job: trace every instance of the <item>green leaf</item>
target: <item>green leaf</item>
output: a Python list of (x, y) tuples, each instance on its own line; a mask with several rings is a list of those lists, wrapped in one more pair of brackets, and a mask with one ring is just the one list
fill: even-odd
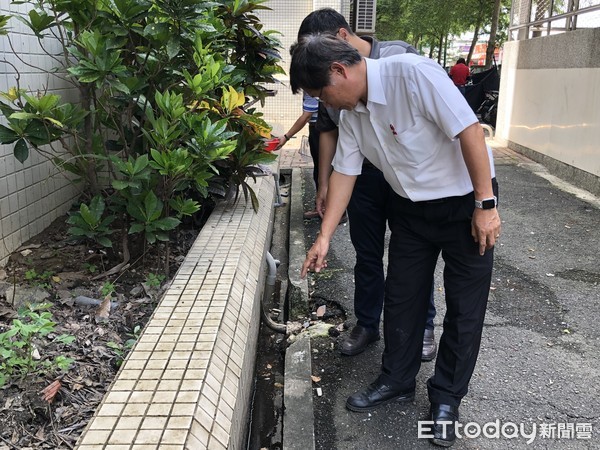
[(40, 117), (36, 114), (24, 112), (16, 112), (12, 114), (11, 114), (9, 118), (11, 119), (24, 120), (33, 119), (37, 119)]
[(104, 236), (101, 236), (96, 239), (96, 240), (98, 243), (104, 247), (108, 248), (112, 248), (113, 245), (111, 240), (108, 238)]
[(3, 125), (0, 124), (0, 143), (3, 144), (9, 144), (19, 139), (19, 135), (12, 130)]
[(27, 160), (29, 155), (29, 151), (27, 143), (23, 138), (20, 138), (16, 143), (14, 149), (14, 155), (17, 160), (22, 163), (23, 163)]
[(173, 217), (168, 217), (166, 218), (160, 219), (153, 222), (154, 226), (159, 229), (162, 230), (166, 231), (171, 230), (175, 228), (179, 225), (180, 225), (181, 221)]
[(53, 342), (63, 343), (64, 344), (69, 344), (75, 341), (76, 337), (71, 335), (62, 334), (54, 338)]
[(113, 188), (114, 188), (117, 190), (123, 190), (129, 187), (129, 182), (121, 180), (113, 180), (112, 183)]
[(131, 225), (128, 232), (129, 234), (133, 234), (138, 233), (144, 230), (145, 228), (144, 224), (139, 223), (135, 223)]
[(88, 225), (92, 227), (96, 225), (98, 222), (98, 218), (95, 217), (86, 204), (82, 203), (80, 206), (80, 212), (81, 216)]

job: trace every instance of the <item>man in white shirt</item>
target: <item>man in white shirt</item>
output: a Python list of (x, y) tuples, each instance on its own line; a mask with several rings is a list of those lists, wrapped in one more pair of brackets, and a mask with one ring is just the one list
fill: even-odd
[(483, 131), (471, 109), (441, 67), (431, 60), (417, 55), (399, 55), (377, 60), (363, 58), (349, 44), (330, 35), (306, 35), (293, 47), (290, 77), (293, 93), (302, 89), (328, 106), (343, 110), (340, 118), (339, 137), (320, 234), (308, 253), (302, 271), (303, 276), (310, 270), (320, 271), (324, 267), (331, 237), (346, 206), (365, 157), (381, 170), (394, 192), (389, 201), (389, 224), (391, 232), (384, 310), (384, 330), (385, 348), (382, 360), (382, 372), (376, 381), (348, 398), (346, 405), (352, 411), (369, 411), (389, 401), (410, 401), (414, 398), (415, 378), (420, 366), (420, 346), (435, 267), (440, 251), (445, 261), (444, 279), (447, 310), (434, 373), (428, 381), (431, 418), (434, 422), (432, 443), (449, 447), (456, 439), (454, 427), (445, 424), (458, 422), (458, 408), (467, 391), (477, 358), (491, 279), (494, 245), (500, 233), (500, 220), (496, 207), (497, 190), (491, 152), (485, 143)]
[[(357, 178), (352, 195), (347, 208), (350, 228), (349, 232), (351, 241), (356, 253), (356, 262), (354, 270), (354, 312), (357, 323), (341, 341), (339, 347), (342, 355), (353, 356), (359, 354), (366, 349), (368, 345), (380, 339), (380, 319), (383, 308), (385, 277), (383, 262), (387, 224), (387, 200), (391, 189), (380, 170), (365, 158), (360, 174)], [(352, 32), (350, 27), (343, 15), (331, 8), (322, 8), (309, 13), (301, 23), (298, 33), (300, 39), (304, 34), (329, 33), (345, 41), (358, 50), (361, 55), (374, 60), (396, 54), (418, 53), (416, 49), (402, 41), (380, 42), (369, 36), (359, 36)], [(338, 135), (339, 110), (327, 108), (321, 102), (315, 127), (319, 133), (319, 177), (316, 199), (316, 210), (323, 215), (332, 163), (335, 154)], [(434, 333), (434, 320), (436, 312), (432, 282), (431, 293), (422, 345), (422, 361), (430, 361), (434, 359), (437, 351)]]

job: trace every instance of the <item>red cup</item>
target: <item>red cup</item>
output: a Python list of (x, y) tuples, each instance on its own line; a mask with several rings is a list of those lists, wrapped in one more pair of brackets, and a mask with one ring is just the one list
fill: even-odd
[(265, 146), (265, 151), (270, 152), (276, 150), (280, 142), (280, 139), (278, 138), (273, 138), (271, 139), (266, 141)]

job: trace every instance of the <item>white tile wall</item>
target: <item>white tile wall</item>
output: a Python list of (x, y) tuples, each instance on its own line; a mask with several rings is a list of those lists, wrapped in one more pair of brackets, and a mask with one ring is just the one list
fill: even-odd
[[(264, 30), (275, 30), (280, 32), (282, 64), (287, 73), (290, 61), (289, 48), (296, 40), (299, 27), (303, 19), (312, 11), (324, 7), (330, 7), (342, 12), (348, 0), (299, 0), (295, 1), (283, 0), (271, 0), (265, 5), (272, 9), (271, 11), (260, 11), (258, 15), (264, 25)], [(273, 126), (273, 134), (280, 135), (285, 133), (302, 113), (302, 100), (301, 95), (292, 95), (289, 83), (289, 79), (286, 75), (280, 77), (280, 83), (269, 88), (277, 90), (277, 95), (273, 98), (268, 98), (262, 111), (267, 122)], [(308, 128), (306, 127), (303, 134), (308, 134)], [(300, 142), (299, 138), (296, 142)]]
[[(11, 252), (15, 251), (22, 243), (44, 230), (55, 219), (66, 212), (79, 192), (70, 182), (57, 172), (52, 164), (39, 155), (32, 151), (28, 160), (23, 165), (13, 157), (14, 143), (10, 145), (0, 145), (0, 266), (5, 264)], [(0, 36), (0, 59), (9, 61), (19, 69), (19, 87), (33, 91), (42, 90), (47, 87), (51, 92), (66, 96), (71, 99), (76, 98), (76, 91), (63, 81), (50, 77), (39, 68), (48, 69), (54, 66), (52, 59), (45, 54), (36, 38), (28, 34), (26, 26), (14, 18), (9, 21), (9, 36)], [(16, 86), (16, 74), (11, 65), (0, 63), (0, 91), (6, 91), (11, 87)], [(28, 5), (16, 5), (7, 0), (0, 0), (0, 15), (27, 14)], [(49, 53), (58, 53), (60, 49), (57, 41), (47, 37), (43, 40)], [(0, 123), (6, 124), (6, 120), (1, 116)], [(14, 54), (10, 44), (19, 55)]]

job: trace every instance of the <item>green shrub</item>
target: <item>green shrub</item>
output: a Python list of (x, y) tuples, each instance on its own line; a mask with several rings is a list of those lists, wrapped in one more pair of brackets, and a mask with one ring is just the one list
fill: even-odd
[[(262, 31), (262, 25), (253, 12), (266, 8), (264, 0), (229, 0), (209, 2), (198, 0), (132, 0), (94, 1), (24, 0), (32, 8), (27, 16), (17, 16), (45, 46), (45, 36), (57, 36), (64, 50), (63, 55), (56, 55), (57, 66), (49, 75), (65, 78), (80, 92), (79, 102), (67, 102), (56, 94), (41, 92), (33, 94), (17, 86), (1, 94), (0, 109), (8, 124), (0, 126), (0, 143), (14, 145), (14, 156), (23, 163), (33, 150), (52, 159), (57, 167), (83, 183), (84, 193), (79, 210), (70, 215), (71, 233), (88, 238), (105, 247), (115, 246), (110, 237), (115, 227), (142, 234), (148, 243), (168, 239), (169, 231), (178, 226), (180, 217), (198, 212), (207, 196), (238, 195), (240, 188), (256, 209), (256, 197), (247, 179), (260, 171), (258, 164), (272, 161), (275, 156), (264, 151), (264, 140), (270, 136), (270, 127), (251, 105), (265, 100), (269, 92), (264, 84), (276, 82), (275, 75), (284, 72), (279, 65), (278, 42), (273, 31)], [(0, 16), (0, 35), (6, 25), (6, 16)]]

